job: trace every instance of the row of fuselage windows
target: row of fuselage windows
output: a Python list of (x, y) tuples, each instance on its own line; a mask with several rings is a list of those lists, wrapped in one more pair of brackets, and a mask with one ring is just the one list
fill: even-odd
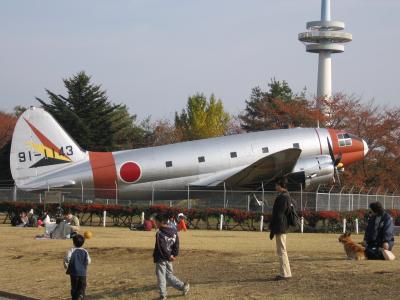
[[(205, 156), (199, 156), (198, 159), (198, 163), (204, 163), (205, 161)], [(166, 161), (165, 164), (167, 168), (173, 166), (173, 162), (171, 161)], [(233, 158), (237, 158), (237, 152), (230, 152), (230, 157)], [(267, 147), (263, 147), (262, 149), (262, 153), (269, 153), (269, 148)], [(293, 143), (293, 148), (300, 148), (299, 143)]]

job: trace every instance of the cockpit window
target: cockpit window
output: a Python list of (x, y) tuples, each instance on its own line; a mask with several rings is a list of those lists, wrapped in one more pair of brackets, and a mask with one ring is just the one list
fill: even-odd
[(349, 134), (345, 133), (342, 133), (337, 135), (339, 144), (339, 147), (344, 147), (353, 145), (352, 144), (352, 140)]

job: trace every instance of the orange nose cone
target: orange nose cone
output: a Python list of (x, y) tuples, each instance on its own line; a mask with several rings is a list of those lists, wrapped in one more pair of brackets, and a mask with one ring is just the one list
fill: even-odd
[(344, 165), (348, 165), (358, 161), (363, 160), (368, 151), (368, 147), (365, 141), (362, 139), (355, 136), (351, 135), (351, 144), (350, 146), (342, 147), (338, 147), (340, 148), (338, 149), (343, 151), (342, 161)]
[(338, 156), (341, 152), (342, 156), (341, 162), (346, 166), (355, 162), (362, 160), (367, 154), (369, 149), (367, 143), (362, 139), (356, 136), (341, 130), (329, 129), (329, 133), (331, 137), (333, 151), (335, 156)]

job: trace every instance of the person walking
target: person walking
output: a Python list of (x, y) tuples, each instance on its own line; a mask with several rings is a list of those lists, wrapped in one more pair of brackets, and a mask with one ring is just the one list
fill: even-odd
[(156, 270), (157, 282), (160, 294), (160, 299), (163, 300), (167, 299), (167, 282), (176, 289), (180, 290), (184, 296), (188, 293), (190, 288), (189, 283), (185, 283), (173, 275), (173, 266), (172, 262), (174, 262), (179, 253), (179, 237), (176, 229), (170, 225), (167, 224), (168, 217), (162, 214), (157, 214), (155, 218), (156, 224), (159, 229), (156, 234), (156, 238), (155, 247), (153, 253), (153, 258), (156, 265)]
[(288, 221), (287, 214), (290, 204), (290, 196), (287, 190), (287, 181), (285, 177), (280, 177), (275, 180), (275, 188), (278, 193), (273, 206), (272, 217), (271, 221), (269, 225), (270, 229), (270, 239), (272, 240), (275, 235), (276, 242), (277, 256), (278, 254), (280, 265), (280, 274), (275, 277), (275, 280), (286, 280), (292, 277), (286, 246), (286, 234), (288, 230), (289, 226)]

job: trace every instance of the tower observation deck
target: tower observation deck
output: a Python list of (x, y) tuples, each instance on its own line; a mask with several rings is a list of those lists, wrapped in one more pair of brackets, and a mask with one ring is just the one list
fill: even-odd
[(341, 31), (345, 28), (344, 22), (338, 21), (331, 21), (330, 8), (330, 0), (321, 0), (321, 21), (312, 21), (305, 24), (308, 31), (299, 33), (298, 38), (301, 42), (306, 43), (306, 52), (319, 53), (318, 74), (317, 96), (319, 99), (324, 98), (332, 98), (331, 77), (331, 53), (340, 53), (344, 51), (344, 43), (352, 41), (352, 34)]

